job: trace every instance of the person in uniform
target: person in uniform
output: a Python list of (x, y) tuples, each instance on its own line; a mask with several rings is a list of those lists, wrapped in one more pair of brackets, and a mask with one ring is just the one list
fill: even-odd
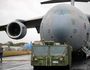
[(2, 64), (3, 53), (3, 49), (0, 43), (0, 61)]

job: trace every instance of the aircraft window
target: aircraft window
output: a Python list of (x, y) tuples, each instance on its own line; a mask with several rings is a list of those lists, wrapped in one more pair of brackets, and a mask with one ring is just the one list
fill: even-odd
[(65, 14), (67, 12), (62, 10), (61, 9), (61, 14)]
[(57, 12), (58, 11), (55, 11), (56, 13), (64, 15), (62, 14), (69, 14), (69, 10), (64, 9), (66, 10), (64, 10), (63, 8), (62, 10)]

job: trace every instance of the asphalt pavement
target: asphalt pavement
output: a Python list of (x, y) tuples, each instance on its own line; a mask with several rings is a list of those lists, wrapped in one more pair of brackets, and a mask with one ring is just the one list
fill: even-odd
[[(31, 55), (22, 55), (24, 56), (19, 56), (7, 57), (3, 58), (3, 63), (0, 63), (0, 70), (33, 70), (33, 66), (31, 66)], [(84, 61), (76, 61), (72, 66), (71, 70), (90, 70), (90, 59), (88, 59)]]
[(16, 56), (3, 58), (3, 63), (0, 63), (0, 70), (33, 70), (33, 66), (31, 66), (31, 61), (30, 63), (31, 57), (30, 55), (24, 55), (22, 56)]

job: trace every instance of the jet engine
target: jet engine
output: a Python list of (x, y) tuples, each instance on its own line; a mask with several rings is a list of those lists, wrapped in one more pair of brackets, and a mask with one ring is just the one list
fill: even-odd
[(27, 29), (25, 25), (19, 21), (14, 21), (16, 22), (13, 22), (7, 25), (6, 31), (9, 37), (13, 39), (20, 39), (24, 37), (26, 35)]

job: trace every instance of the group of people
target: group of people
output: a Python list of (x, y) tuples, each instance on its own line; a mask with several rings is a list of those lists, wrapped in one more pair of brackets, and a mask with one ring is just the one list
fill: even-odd
[(3, 49), (1, 45), (0, 46), (0, 61), (2, 64), (3, 53)]

